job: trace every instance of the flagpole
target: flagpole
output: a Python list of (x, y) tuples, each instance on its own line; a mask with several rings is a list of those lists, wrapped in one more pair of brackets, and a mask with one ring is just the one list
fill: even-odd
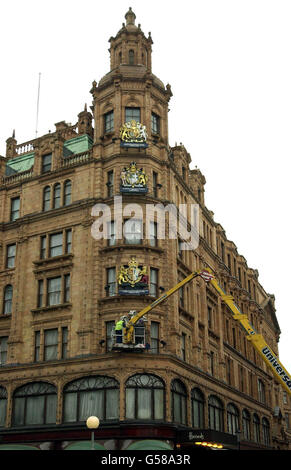
[(40, 89), (40, 83), (41, 73), (39, 73), (38, 90), (37, 100), (37, 104), (36, 121), (36, 137), (37, 139), (38, 127), (38, 121), (39, 109), (39, 105)]

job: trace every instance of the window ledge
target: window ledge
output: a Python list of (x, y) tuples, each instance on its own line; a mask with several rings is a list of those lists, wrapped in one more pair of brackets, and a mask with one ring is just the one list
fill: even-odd
[(71, 308), (72, 306), (72, 304), (68, 302), (69, 303), (64, 303), (50, 306), (42, 307), (36, 309), (32, 309), (31, 311), (33, 314), (44, 313), (48, 311), (53, 311)]
[(122, 251), (126, 249), (142, 249), (145, 251), (153, 251), (157, 253), (163, 253), (165, 249), (160, 248), (160, 247), (148, 245), (138, 244), (115, 244), (117, 245), (107, 246), (105, 247), (100, 249), (100, 253), (101, 252), (107, 253), (106, 252), (115, 250)]
[(2, 313), (0, 316), (0, 320), (5, 318), (6, 320), (7, 318), (11, 319), (12, 314), (10, 313), (5, 313), (7, 314)]
[(104, 297), (99, 299), (99, 303), (106, 303), (111, 301), (116, 302), (120, 302), (126, 299), (143, 300), (144, 302), (148, 301), (150, 302), (154, 302), (159, 297), (150, 296), (149, 294), (141, 295), (136, 294), (120, 295), (117, 294), (113, 296)]
[(65, 254), (53, 257), (41, 259), (42, 260), (37, 260), (33, 261), (33, 264), (37, 266), (44, 266), (47, 264), (53, 263), (54, 262), (71, 260), (72, 259), (74, 255), (71, 253), (69, 254)]
[(8, 273), (6, 272), (10, 273), (13, 273), (15, 270), (15, 266), (13, 267), (7, 267), (4, 269), (0, 271), (0, 273)]
[(179, 313), (183, 315), (183, 316), (187, 318), (191, 321), (193, 321), (194, 316), (195, 315), (191, 313), (187, 310), (183, 306), (179, 305)]

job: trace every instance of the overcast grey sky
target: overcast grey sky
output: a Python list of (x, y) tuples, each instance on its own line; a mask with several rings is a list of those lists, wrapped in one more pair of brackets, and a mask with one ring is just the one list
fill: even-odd
[(37, 92), (39, 72), (41, 77), (38, 135), (54, 130), (54, 123), (61, 121), (75, 123), (85, 103), (91, 105), (90, 89), (93, 80), (98, 81), (109, 69), (108, 39), (121, 28), (127, 9), (132, 7), (145, 34), (151, 32), (153, 40), (153, 72), (166, 84), (171, 83), (173, 95), (170, 103), (169, 124), (170, 145), (182, 142), (192, 157), (191, 168), (198, 166), (206, 178), (206, 206), (215, 213), (214, 219), (223, 226), (229, 239), (233, 241), (250, 266), (259, 271), (259, 279), (266, 291), (275, 295), (278, 320), (282, 331), (279, 347), (281, 361), (291, 374), (291, 313), (289, 296), (290, 284), (290, 224), (289, 220), (290, 184), (291, 73), (290, 56), (291, 34), (291, 3), (286, 0), (182, 0), (178, 2), (170, 0), (112, 0), (108, 2), (93, 0), (52, 0), (48, 2), (33, 0), (11, 0), (1, 5), (0, 43), (1, 47), (0, 110), (0, 154), (5, 155), (5, 142), (15, 128), (18, 144), (35, 137)]

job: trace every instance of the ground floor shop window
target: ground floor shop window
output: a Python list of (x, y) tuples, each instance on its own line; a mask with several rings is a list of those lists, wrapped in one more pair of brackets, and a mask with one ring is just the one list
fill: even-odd
[(64, 409), (63, 422), (78, 422), (85, 421), (92, 415), (96, 416), (101, 420), (119, 419), (119, 384), (115, 379), (104, 376), (95, 376), (91, 377), (85, 377), (69, 383), (64, 387)]
[(187, 417), (187, 411), (186, 413), (187, 407), (186, 403), (187, 401), (187, 392), (185, 386), (180, 380), (176, 379), (172, 381), (171, 386), (172, 411), (172, 418), (173, 422), (181, 423), (186, 425)]
[(223, 420), (223, 405), (221, 401), (216, 397), (214, 396), (210, 396), (209, 399), (208, 403), (209, 423), (209, 428), (218, 431), (224, 431)]
[(126, 383), (126, 419), (141, 419), (164, 420), (165, 385), (158, 376), (147, 374), (138, 374), (129, 378)]
[(15, 391), (13, 399), (13, 426), (20, 426), (37, 425), (46, 424), (56, 424), (56, 418), (57, 391), (54, 385), (43, 382), (36, 382), (34, 383), (26, 384)]
[(0, 427), (5, 426), (6, 417), (7, 401), (7, 392), (5, 388), (4, 387), (0, 387)]
[(204, 428), (204, 415), (205, 401), (203, 393), (197, 388), (196, 388), (191, 391), (191, 396), (192, 422), (192, 426), (198, 428)]

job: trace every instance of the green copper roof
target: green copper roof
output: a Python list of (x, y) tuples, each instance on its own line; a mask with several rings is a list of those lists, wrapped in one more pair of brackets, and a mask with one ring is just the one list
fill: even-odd
[(63, 154), (65, 158), (66, 157), (71, 156), (69, 155), (85, 152), (91, 148), (93, 142), (91, 138), (86, 134), (84, 134), (71, 139), (64, 142)]
[(30, 169), (34, 164), (34, 153), (30, 153), (17, 157), (16, 157), (10, 160), (6, 163), (6, 169), (5, 173), (7, 177), (13, 174), (22, 172)]
[[(63, 157), (68, 157), (71, 155), (77, 154), (85, 152), (91, 148), (93, 143), (92, 139), (87, 134), (75, 137), (64, 142), (63, 153)], [(34, 165), (34, 153), (32, 152), (27, 154), (17, 157), (10, 159), (6, 164), (5, 175), (8, 176), (28, 170)]]

